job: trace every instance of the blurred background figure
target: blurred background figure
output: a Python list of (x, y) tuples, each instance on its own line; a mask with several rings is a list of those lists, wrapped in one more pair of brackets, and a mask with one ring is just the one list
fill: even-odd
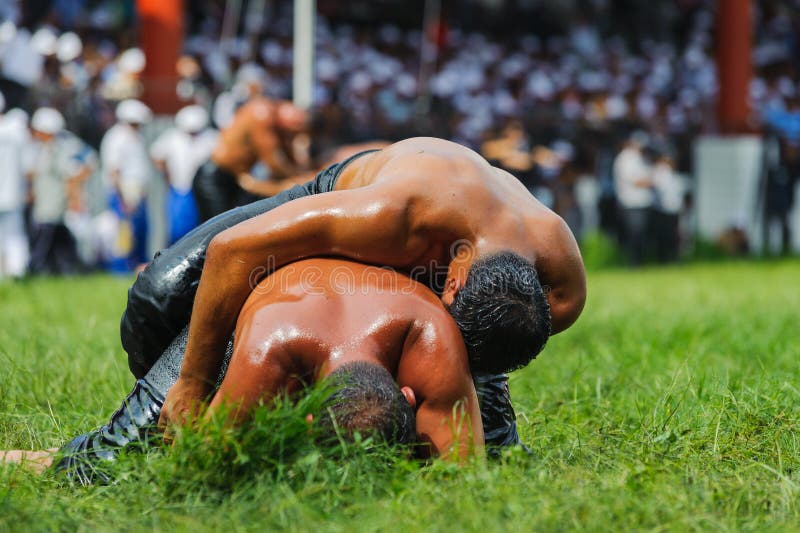
[(769, 255), (777, 253), (784, 255), (790, 253), (792, 234), (790, 216), (795, 204), (796, 187), (800, 179), (800, 109), (789, 109), (770, 116), (771, 126), (765, 136), (762, 175), (763, 200), (762, 245), (762, 253)]
[(253, 96), (237, 110), (230, 124), (222, 130), (209, 160), (200, 167), (194, 181), (193, 190), (202, 222), (225, 211), (263, 197), (272, 196), (300, 182), (296, 177), (310, 168), (307, 133), (308, 117), (306, 112), (287, 101), (277, 101), (261, 96)]
[(23, 165), (23, 150), (29, 143), (26, 113), (16, 109), (4, 114), (5, 100), (0, 93), (0, 279), (7, 277), (21, 277), (26, 273), (29, 257), (28, 239), (25, 229), (24, 211), (26, 202), (26, 186)]
[(82, 270), (83, 266), (79, 257), (75, 238), (65, 223), (71, 189), (80, 187), (88, 174), (83, 158), (84, 147), (82, 142), (64, 130), (64, 118), (57, 110), (47, 107), (36, 110), (31, 119), (32, 141), (27, 148), (27, 172), (31, 187), (31, 250), (30, 271), (35, 274), (73, 274)]
[(654, 201), (652, 174), (651, 168), (644, 155), (643, 150), (648, 141), (647, 135), (642, 132), (636, 132), (624, 144), (613, 165), (614, 181), (619, 208), (620, 238), (625, 254), (632, 265), (640, 265), (645, 259), (649, 243), (650, 212)]
[(192, 190), (194, 177), (200, 167), (210, 158), (218, 139), (218, 132), (209, 126), (209, 114), (202, 106), (192, 105), (183, 108), (176, 114), (174, 126), (164, 131), (154, 142), (149, 151), (156, 167), (163, 175), (168, 187), (166, 202), (166, 214), (168, 230), (168, 243), (172, 244), (196, 226), (199, 222), (199, 214)]
[(683, 210), (686, 190), (684, 182), (675, 170), (674, 160), (666, 153), (661, 153), (652, 168), (652, 182), (655, 195), (654, 209), (652, 215), (652, 231), (655, 242), (656, 255), (659, 262), (666, 263), (675, 261), (679, 258), (680, 244), (680, 217)]
[(113, 272), (129, 272), (149, 259), (147, 244), (148, 229), (147, 198), (149, 184), (152, 171), (148, 154), (140, 128), (152, 120), (152, 114), (149, 108), (139, 100), (128, 99), (119, 103), (116, 110), (117, 123), (104, 135), (100, 148), (100, 161), (105, 183), (110, 195), (109, 206), (119, 221), (117, 245), (110, 267)]

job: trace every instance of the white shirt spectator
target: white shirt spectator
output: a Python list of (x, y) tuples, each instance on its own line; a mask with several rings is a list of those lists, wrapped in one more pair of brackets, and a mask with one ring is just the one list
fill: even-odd
[(82, 164), (80, 157), (83, 147), (82, 141), (67, 132), (61, 132), (48, 142), (35, 141), (30, 146), (30, 150), (27, 155), (28, 165), (28, 171), (32, 177), (32, 187), (34, 199), (31, 216), (34, 222), (41, 224), (56, 224), (63, 223), (67, 208), (67, 182), (71, 179), (81, 170)]
[(651, 188), (642, 185), (642, 181), (650, 181), (650, 169), (642, 154), (640, 149), (630, 146), (623, 149), (616, 158), (613, 165), (613, 172), (617, 198), (622, 207), (631, 209), (651, 207), (653, 201), (653, 194)]
[(179, 192), (185, 193), (191, 190), (194, 177), (199, 167), (208, 161), (216, 145), (218, 137), (218, 131), (211, 129), (207, 129), (195, 135), (190, 134), (175, 128), (170, 128), (160, 135), (151, 147), (150, 154), (155, 161), (162, 161), (166, 164), (170, 185)]
[(148, 155), (143, 138), (137, 129), (129, 124), (123, 122), (119, 122), (109, 129), (103, 138), (100, 148), (100, 158), (104, 181), (110, 187), (117, 183), (124, 202), (130, 206), (138, 206), (145, 196), (151, 173)]
[(29, 253), (28, 244), (23, 215), (23, 209), (25, 201), (24, 188), (24, 165), (22, 153), (30, 141), (26, 121), (7, 114), (0, 117), (0, 279), (6, 276), (18, 277), (24, 274), (27, 266)]
[(18, 211), (23, 208), (25, 199), (24, 192), (24, 177), (22, 155), (24, 147), (29, 143), (29, 136), (26, 124), (4, 114), (0, 119), (0, 212)]
[(654, 186), (658, 200), (658, 207), (659, 211), (669, 214), (679, 214), (683, 206), (683, 199), (685, 191), (685, 185), (679, 174), (675, 172), (671, 164), (664, 162), (659, 162), (653, 167), (652, 176)]

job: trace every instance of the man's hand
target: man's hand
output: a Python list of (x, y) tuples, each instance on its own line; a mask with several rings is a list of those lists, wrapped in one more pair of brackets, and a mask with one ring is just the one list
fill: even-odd
[(212, 390), (205, 383), (187, 378), (179, 378), (167, 393), (161, 412), (159, 420), (159, 427), (165, 430), (168, 425), (183, 425), (195, 419), (200, 413), (206, 403), (207, 397)]

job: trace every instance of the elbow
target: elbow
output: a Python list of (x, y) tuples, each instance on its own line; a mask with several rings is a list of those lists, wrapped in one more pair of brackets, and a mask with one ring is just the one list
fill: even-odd
[(586, 299), (586, 287), (584, 286), (573, 290), (568, 296), (553, 295), (550, 302), (551, 312), (551, 334), (557, 334), (567, 329), (577, 321), (584, 308)]
[(242, 256), (245, 250), (243, 246), (242, 239), (237, 237), (235, 233), (228, 229), (218, 234), (210, 241), (206, 251), (205, 263), (203, 269), (206, 270), (210, 267), (224, 268), (228, 271), (241, 262)]
[(227, 231), (223, 231), (211, 239), (206, 251), (206, 264), (219, 262), (229, 258), (234, 253), (235, 247), (235, 240), (231, 238)]

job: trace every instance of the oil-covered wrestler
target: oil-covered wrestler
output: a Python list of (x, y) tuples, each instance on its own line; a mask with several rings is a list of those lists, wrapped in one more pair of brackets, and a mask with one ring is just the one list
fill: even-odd
[[(290, 178), (306, 168), (297, 148), (298, 136), (305, 131), (307, 124), (307, 114), (288, 101), (278, 101), (259, 96), (252, 99), (238, 109), (230, 125), (220, 132), (219, 139), (209, 161), (198, 170), (193, 182), (193, 191), (201, 217), (204, 221), (258, 197), (272, 196), (298, 183)], [(258, 161), (270, 170), (270, 181), (257, 181), (249, 172)]]
[[(207, 222), (154, 258), (129, 291), (129, 302), (121, 323), (122, 342), (129, 356), (129, 365), (135, 376), (142, 377), (192, 319), (181, 375), (167, 397), (163, 420), (180, 420), (193, 403), (205, 401), (214, 385), (229, 338), (242, 305), (260, 278), (275, 269), (302, 258), (335, 255), (377, 265), (393, 266), (426, 283), (438, 293), (463, 333), (478, 393), (487, 445), (509, 445), (519, 441), (504, 372), (526, 365), (543, 347), (549, 335), (566, 329), (579, 317), (586, 295), (585, 270), (574, 238), (563, 220), (536, 200), (512, 175), (493, 167), (474, 152), (462, 146), (436, 138), (412, 138), (380, 150), (363, 153), (325, 170), (309, 183), (228, 212)], [(504, 280), (530, 277), (539, 289), (546, 288), (547, 298), (535, 301), (506, 292)], [(521, 260), (507, 262), (505, 252), (514, 252)], [(150, 405), (149, 412), (156, 412), (161, 405)]]
[[(210, 405), (209, 416), (221, 403), (235, 406), (229, 414), (237, 424), (245, 422), (257, 404), (267, 403), (281, 393), (294, 394), (306, 384), (337, 374), (352, 382), (338, 392), (334, 411), (337, 425), (347, 432), (375, 430), (388, 440), (410, 442), (416, 433), (422, 455), (459, 459), (483, 451), (483, 435), (476, 393), (472, 381), (466, 351), (459, 329), (436, 295), (423, 285), (394, 271), (338, 259), (315, 258), (292, 263), (261, 282), (248, 298), (236, 322), (232, 356), (220, 386)], [(73, 440), (63, 450), (65, 456), (57, 465), (78, 481), (88, 483), (102, 471), (95, 470), (99, 460), (113, 458), (119, 448), (146, 437), (150, 428), (137, 427), (126, 415), (117, 412), (108, 425)], [(141, 381), (150, 393), (158, 398), (158, 390), (173, 381), (183, 357), (179, 350), (170, 349)], [(8, 452), (6, 461), (25, 459), (47, 466), (53, 454)], [(141, 397), (130, 397), (124, 413), (140, 415)], [(509, 289), (515, 291), (533, 290), (532, 284), (519, 279)], [(416, 418), (416, 425), (410, 431), (403, 428)]]

